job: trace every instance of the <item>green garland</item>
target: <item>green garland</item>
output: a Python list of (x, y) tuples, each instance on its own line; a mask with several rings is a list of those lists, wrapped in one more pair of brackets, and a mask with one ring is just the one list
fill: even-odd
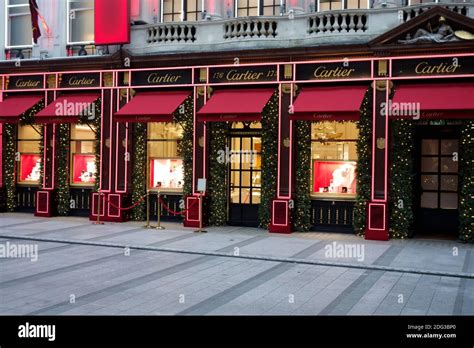
[(183, 197), (192, 195), (193, 167), (193, 149), (194, 127), (194, 123), (193, 118), (194, 114), (193, 103), (193, 97), (189, 96), (183, 104), (184, 110), (183, 114), (176, 112), (175, 117), (176, 121), (180, 123), (183, 129), (183, 137), (178, 145), (178, 151), (179, 155), (183, 160), (184, 179), (183, 188)]
[(67, 216), (70, 211), (71, 198), (70, 194), (69, 173), (69, 160), (70, 138), (70, 124), (57, 124), (56, 126), (57, 146), (55, 162), (56, 162), (56, 186), (57, 212), (59, 216)]
[(210, 137), (209, 164), (210, 164), (209, 171), (209, 183), (208, 192), (212, 193), (209, 203), (209, 225), (221, 226), (226, 224), (227, 220), (227, 191), (226, 187), (227, 177), (227, 163), (224, 161), (219, 161), (219, 152), (226, 148), (227, 144), (227, 132), (228, 126), (227, 122), (213, 122), (208, 124)]
[(474, 224), (473, 220), (474, 212), (474, 120), (465, 120), (461, 131), (460, 154), (460, 185), (461, 189), (460, 196), (461, 197), (460, 201), (459, 214), (460, 223), (459, 240), (474, 243)]
[(389, 209), (390, 213), (389, 218), (389, 232), (391, 238), (407, 238), (411, 233), (414, 222), (414, 169), (413, 164), (414, 148), (413, 144), (414, 138), (414, 125), (413, 120), (401, 119), (401, 120), (391, 120), (392, 139), (391, 150), (391, 165), (389, 171)]
[(357, 163), (357, 171), (356, 169), (357, 178), (356, 201), (354, 205), (354, 230), (359, 235), (364, 235), (366, 227), (367, 204), (370, 199), (371, 185), (371, 155), (372, 133), (372, 97), (373, 92), (372, 88), (369, 88), (365, 95), (360, 111), (360, 119), (357, 123), (357, 127), (359, 131), (359, 137), (357, 143), (357, 154), (358, 158)]
[[(147, 156), (147, 123), (133, 123), (133, 130), (134, 137), (133, 148), (133, 156), (132, 169), (133, 173), (132, 178), (132, 201), (136, 202), (147, 193), (147, 162), (146, 164)], [(135, 221), (143, 221), (146, 217), (146, 203), (143, 201), (132, 209), (131, 219)]]
[(16, 209), (16, 194), (15, 175), (16, 155), (16, 128), (17, 128), (15, 124), (3, 124), (3, 135), (5, 139), (4, 145), (5, 144), (3, 156), (3, 177), (5, 189), (5, 206), (7, 211), (12, 212)]
[(259, 227), (268, 229), (271, 221), (271, 205), (274, 198), (276, 198), (277, 186), (277, 173), (278, 153), (278, 124), (279, 104), (278, 93), (275, 92), (265, 107), (262, 113), (262, 176), (261, 180), (262, 184), (261, 191), (261, 202), (259, 208)]
[(295, 176), (295, 207), (293, 211), (293, 222), (295, 231), (306, 232), (310, 230), (311, 226), (311, 208), (310, 185), (311, 159), (311, 122), (305, 121), (295, 121), (295, 137), (296, 155), (294, 168), (298, 170), (294, 170)]

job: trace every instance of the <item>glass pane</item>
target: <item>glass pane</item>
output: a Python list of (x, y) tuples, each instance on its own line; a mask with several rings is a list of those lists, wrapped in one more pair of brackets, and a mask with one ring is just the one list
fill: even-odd
[(70, 36), (70, 42), (94, 42), (94, 10), (76, 10), (75, 13), (75, 18), (70, 20), (71, 31)]
[(422, 175), (421, 177), (421, 181), (422, 189), (425, 190), (438, 190), (438, 175)]
[(421, 164), (421, 171), (424, 172), (438, 172), (438, 163), (439, 165), (438, 157), (422, 157)]
[(437, 155), (438, 153), (438, 148), (439, 140), (437, 139), (423, 139), (422, 142), (422, 155)]
[(251, 204), (250, 191), (250, 189), (249, 189), (243, 188), (245, 189), (241, 189), (241, 203), (244, 204)]
[(230, 180), (231, 186), (240, 186), (240, 172), (238, 171), (231, 171)]
[(40, 152), (39, 147), (40, 144), (39, 141), (18, 141), (18, 151), (21, 153), (29, 153), (31, 154), (38, 153)]
[(233, 203), (240, 203), (240, 197), (239, 192), (240, 192), (238, 188), (232, 188), (230, 194), (230, 202)]
[(40, 177), (40, 173), (41, 160), (39, 154), (31, 153), (25, 153), (27, 154), (22, 153), (20, 156), (20, 160), (18, 163), (18, 172), (17, 176), (19, 182), (24, 183), (36, 184)]
[(358, 139), (358, 130), (356, 124), (353, 122), (346, 122), (342, 123), (338, 122), (312, 122), (312, 139), (315, 140), (329, 141), (346, 140), (354, 140), (354, 141)]
[(434, 209), (438, 208), (438, 193), (428, 192), (423, 192), (421, 196), (421, 208), (429, 208)]
[(148, 141), (149, 149), (149, 156), (159, 158), (168, 158), (179, 157), (178, 150), (178, 141)]
[(458, 189), (458, 176), (456, 175), (441, 175), (441, 190), (453, 191), (457, 191)]
[(244, 128), (244, 124), (241, 122), (232, 122), (232, 128), (235, 129), (242, 129)]
[[(39, 133), (31, 126), (28, 126), (24, 125), (26, 126), (19, 126), (18, 129), (18, 139), (21, 140), (30, 140), (37, 139), (37, 140), (41, 139), (41, 137)], [(39, 131), (41, 127), (40, 126), (36, 126), (38, 130)]]
[(242, 179), (241, 186), (243, 186), (250, 187), (251, 185), (250, 176), (250, 172), (248, 171), (243, 171), (242, 174)]
[(8, 4), (11, 5), (19, 5), (24, 4), (28, 5), (29, 1), (30, 0), (8, 0)]
[(94, 0), (70, 0), (70, 9), (93, 9), (94, 7)]
[(261, 185), (261, 172), (253, 172), (252, 175), (252, 186), (255, 187), (260, 187)]
[(32, 29), (30, 15), (17, 16), (9, 18), (10, 22), (10, 27), (9, 34), (10, 32), (10, 37), (9, 46), (17, 46), (32, 45)]
[(441, 172), (446, 173), (457, 173), (458, 171), (458, 161), (454, 161), (452, 157), (444, 157), (442, 158), (441, 159)]
[(182, 139), (183, 133), (183, 129), (179, 123), (148, 123), (148, 139), (173, 139), (177, 140), (178, 139)]
[(262, 161), (261, 159), (261, 155), (258, 155), (254, 156), (253, 162), (252, 164), (253, 164), (252, 168), (255, 170), (261, 170), (261, 165)]
[(86, 125), (73, 125), (71, 128), (71, 140), (86, 140), (88, 139), (95, 140), (95, 133)]
[(312, 158), (315, 159), (340, 160), (352, 160), (352, 161), (357, 159), (356, 144), (355, 142), (312, 142)]
[(443, 209), (457, 209), (458, 207), (458, 197), (457, 193), (441, 193), (440, 196), (440, 208)]
[(260, 189), (256, 189), (254, 188), (252, 192), (252, 204), (260, 204), (261, 200), (261, 194)]
[(458, 152), (458, 143), (459, 143), (457, 139), (442, 139), (441, 142), (441, 154), (444, 155), (453, 155), (453, 153)]
[(367, 7), (367, 0), (347, 0), (347, 9), (357, 9), (361, 8), (362, 9), (366, 9)]
[(232, 151), (239, 151), (240, 149), (240, 138), (232, 138), (231, 141), (231, 147)]

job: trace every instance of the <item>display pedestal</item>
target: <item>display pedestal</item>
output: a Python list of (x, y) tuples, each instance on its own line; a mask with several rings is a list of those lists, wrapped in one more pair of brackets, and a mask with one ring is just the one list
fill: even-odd
[(35, 216), (42, 217), (51, 217), (55, 215), (55, 192), (54, 190), (38, 190), (36, 193), (36, 197)]
[(365, 232), (365, 240), (380, 240), (385, 241), (389, 240), (388, 223), (388, 213), (387, 215), (388, 204), (384, 202), (369, 202), (368, 206), (367, 217), (367, 228)]
[(269, 228), (269, 233), (281, 233), (288, 234), (292, 233), (292, 229), (291, 214), (289, 207), (289, 199), (275, 199), (272, 201), (271, 218), (271, 222)]
[[(128, 195), (121, 193), (102, 193), (100, 204), (100, 221), (109, 222), (125, 222), (129, 220), (129, 210), (125, 211), (117, 208), (118, 207), (125, 207), (126, 205), (125, 201)], [(92, 221), (97, 221), (97, 217), (99, 209), (98, 198), (98, 193), (94, 192), (91, 196), (92, 208), (91, 206), (90, 219)]]

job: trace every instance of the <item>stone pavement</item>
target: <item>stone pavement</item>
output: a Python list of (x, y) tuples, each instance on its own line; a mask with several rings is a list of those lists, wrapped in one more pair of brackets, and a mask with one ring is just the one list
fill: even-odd
[[(351, 235), (328, 233), (295, 233), (291, 235), (270, 234), (260, 229), (237, 227), (209, 227), (207, 234), (198, 234), (177, 224), (166, 223), (163, 231), (142, 229), (143, 223), (132, 222), (121, 224), (92, 225), (87, 219), (70, 217), (36, 218), (28, 214), (0, 214), (0, 315), (14, 314), (57, 315), (98, 315), (102, 314), (139, 315), (356, 315), (362, 314), (429, 315), (474, 315), (474, 245), (449, 241), (415, 239), (411, 240), (370, 241)], [(13, 246), (32, 245), (38, 247), (38, 259), (34, 262), (31, 257), (16, 258), (2, 256), (1, 251)]]

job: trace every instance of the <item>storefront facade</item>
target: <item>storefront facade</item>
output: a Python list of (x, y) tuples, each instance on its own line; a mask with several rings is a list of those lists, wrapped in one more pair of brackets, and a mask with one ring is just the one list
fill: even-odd
[[(405, 42), (408, 34), (442, 18), (461, 30), (473, 32), (474, 21), (445, 9), (436, 7), (373, 40), (359, 54), (351, 55), (350, 49), (335, 47), (333, 54), (300, 56), (296, 59), (283, 51), (268, 51), (266, 61), (241, 52), (245, 62), (203, 64), (198, 54), (189, 54), (187, 64), (162, 63), (157, 57), (140, 58), (133, 68), (122, 67), (120, 59), (102, 64), (113, 68), (50, 70), (3, 74), (0, 113), (2, 141), (2, 205), (4, 210), (27, 211), (29, 207), (37, 216), (84, 215), (108, 221), (140, 220), (146, 217), (144, 197), (149, 194), (152, 219), (161, 205), (162, 217), (184, 222), (185, 226), (198, 227), (201, 217), (204, 224), (263, 227), (271, 232), (318, 231), (358, 233), (369, 239), (386, 240), (391, 237), (409, 237), (418, 233), (440, 233), (466, 240), (472, 239), (472, 182), (472, 121), (474, 113), (474, 58), (472, 41), (418, 44)], [(199, 179), (206, 179), (206, 191), (200, 192)], [(203, 193), (203, 207), (200, 212), (198, 200)]]

